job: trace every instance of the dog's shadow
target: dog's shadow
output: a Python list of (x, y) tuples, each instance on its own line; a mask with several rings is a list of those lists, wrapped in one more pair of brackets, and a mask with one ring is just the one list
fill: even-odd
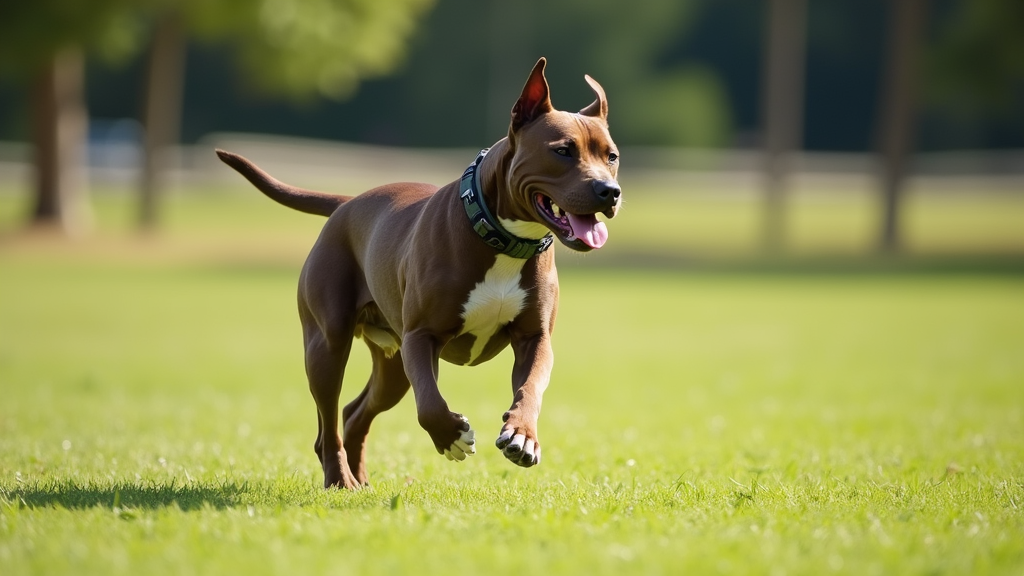
[(32, 508), (59, 508), (72, 509), (109, 508), (114, 510), (153, 509), (176, 507), (184, 511), (198, 510), (207, 507), (222, 509), (238, 506), (241, 502), (240, 497), (250, 491), (247, 483), (226, 482), (212, 486), (208, 485), (182, 484), (173, 481), (168, 484), (122, 482), (111, 485), (81, 484), (73, 480), (64, 480), (36, 486), (0, 488), (0, 496), (17, 506)]

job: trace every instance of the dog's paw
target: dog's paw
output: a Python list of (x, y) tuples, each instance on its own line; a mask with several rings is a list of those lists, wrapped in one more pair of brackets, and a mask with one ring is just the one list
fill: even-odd
[(494, 444), (500, 449), (506, 458), (518, 466), (531, 467), (540, 463), (541, 457), (541, 448), (538, 441), (522, 433), (517, 433), (515, 428), (504, 428)]
[(460, 433), (460, 437), (447, 448), (443, 453), (448, 460), (457, 461), (463, 461), (468, 456), (476, 453), (475, 444), (475, 432), (470, 426), (468, 420), (464, 416), (460, 416), (465, 424), (465, 429)]

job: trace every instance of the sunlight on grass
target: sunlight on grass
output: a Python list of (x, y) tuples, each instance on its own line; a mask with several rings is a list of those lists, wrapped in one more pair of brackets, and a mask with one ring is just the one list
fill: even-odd
[[(312, 447), (316, 419), (304, 380), (294, 300), (295, 269), (170, 264), (141, 267), (109, 261), (70, 263), (49, 257), (15, 258), (0, 256), (4, 277), (0, 313), (0, 556), (6, 573), (325, 573), (343, 564), (355, 573), (719, 573), (914, 573), (1018, 573), (1024, 564), (1024, 387), (1024, 282), (1002, 277), (812, 277), (683, 275), (669, 272), (615, 273), (599, 270), (563, 272), (555, 371), (540, 424), (545, 463), (530, 471), (514, 468), (490, 445), (510, 398), (508, 353), (477, 369), (442, 365), (442, 390), (453, 407), (469, 415), (481, 441), (479, 454), (458, 466), (439, 457), (416, 422), (411, 397), (376, 421), (369, 445), (372, 488), (353, 493), (323, 491)], [(357, 394), (368, 373), (367, 357), (358, 344), (342, 402)]]

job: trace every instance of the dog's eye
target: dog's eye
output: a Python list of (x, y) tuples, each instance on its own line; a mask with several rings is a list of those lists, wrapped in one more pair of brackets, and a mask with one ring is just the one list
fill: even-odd
[(560, 146), (555, 148), (554, 147), (554, 152), (559, 155), (568, 157), (572, 155), (568, 146)]
[(618, 154), (613, 152), (609, 154), (608, 159), (609, 164), (613, 164), (617, 162), (619, 158)]

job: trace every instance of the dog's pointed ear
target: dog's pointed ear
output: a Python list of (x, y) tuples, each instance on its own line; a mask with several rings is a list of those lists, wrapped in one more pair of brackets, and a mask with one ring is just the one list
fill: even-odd
[(544, 75), (544, 71), (546, 64), (546, 59), (542, 57), (538, 61), (532, 71), (524, 87), (521, 95), (512, 109), (511, 118), (511, 132), (517, 131), (523, 126), (540, 116), (553, 110), (550, 100), (548, 84)]
[(579, 114), (600, 118), (607, 121), (608, 107), (607, 99), (603, 88), (598, 82), (588, 75), (585, 75), (585, 79), (597, 96), (597, 100), (581, 110)]

